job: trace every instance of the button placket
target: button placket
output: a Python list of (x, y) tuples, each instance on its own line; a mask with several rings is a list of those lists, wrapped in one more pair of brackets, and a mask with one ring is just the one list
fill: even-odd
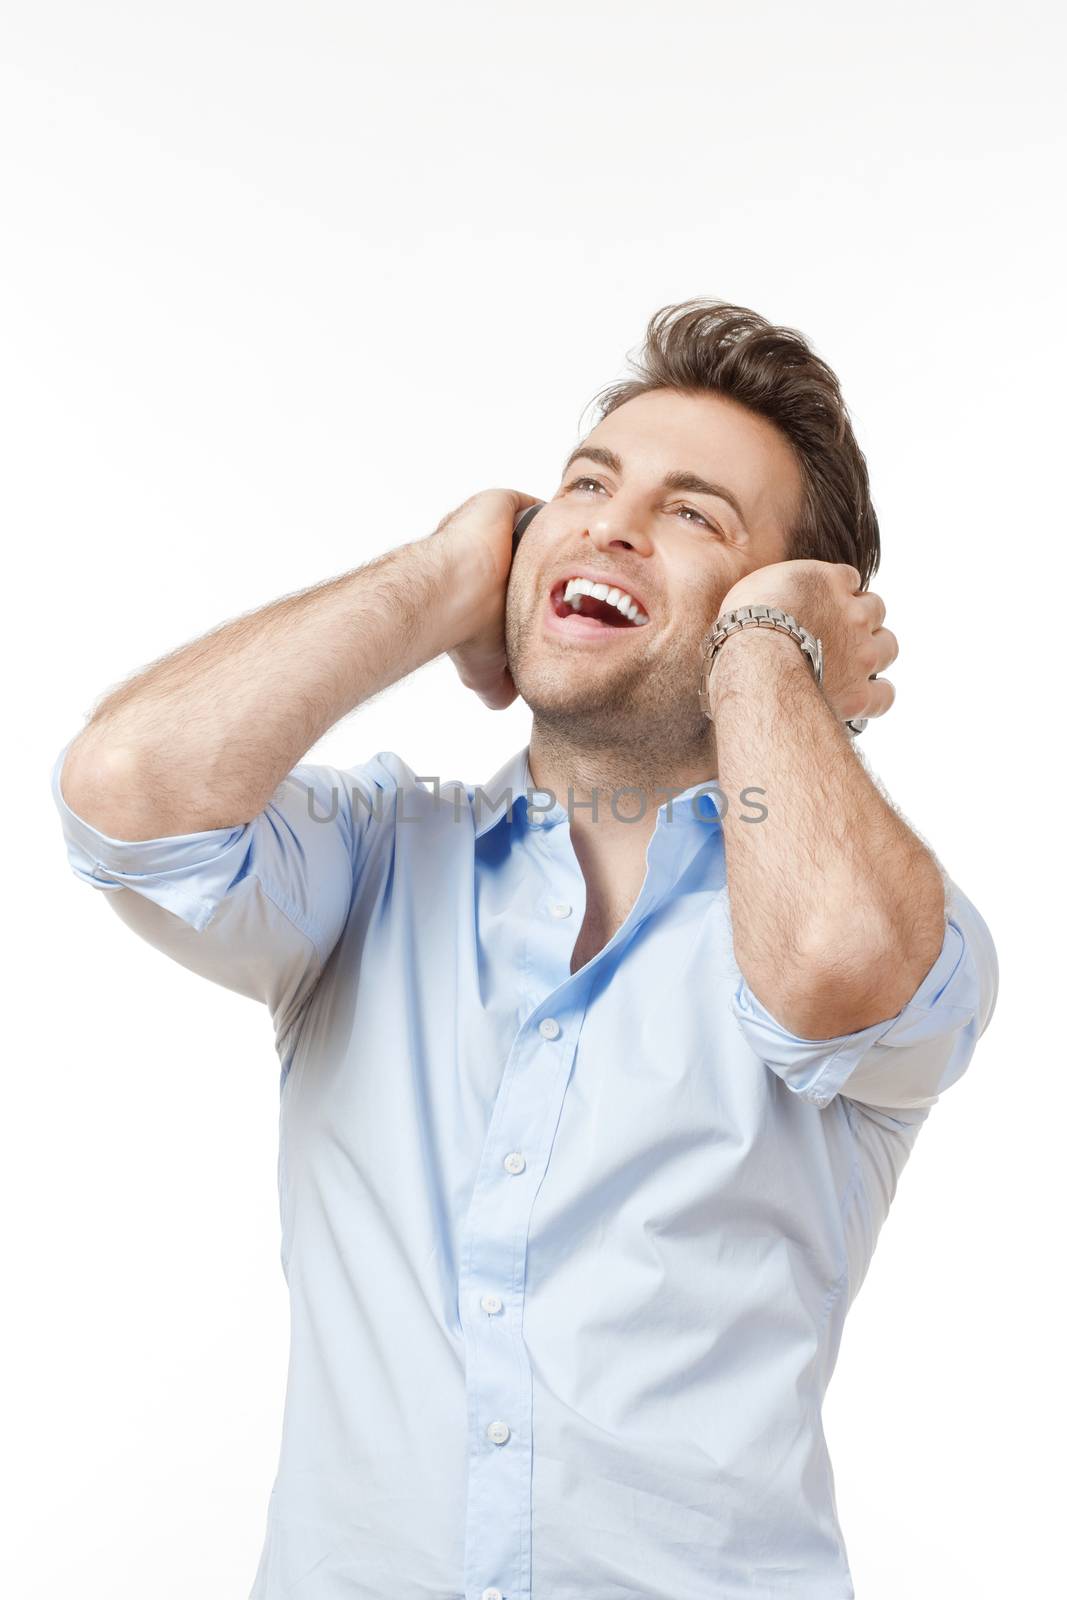
[[(501, 1514), (474, 1532), (468, 1525), (467, 1592), (479, 1595), (490, 1574), (502, 1596), (530, 1600), (531, 1376), (521, 1334), (525, 1279), (524, 1255), (529, 1229), (529, 1212), (549, 1156), (581, 1019), (580, 1008), (572, 1028), (570, 1011), (559, 1017), (540, 1014), (547, 994), (542, 990), (515, 1036), (488, 1131), (489, 1145), (497, 1148), (473, 1193), (467, 1224), (469, 1242), (464, 1276), (472, 1297), (463, 1302), (472, 1310), (463, 1318), (465, 1338), (473, 1346), (467, 1366), (472, 1415), (481, 1431), (470, 1460), (469, 1506), (493, 1504)], [(562, 982), (550, 989), (561, 1008), (568, 992)], [(542, 911), (544, 940), (559, 940)], [(516, 1515), (523, 1529), (516, 1544)], [(505, 1187), (504, 1179), (523, 1179)]]
[[(590, 966), (571, 974), (574, 937), (585, 910), (586, 886), (567, 828), (558, 816), (530, 822), (521, 842), (528, 856), (529, 874), (514, 905), (494, 907), (511, 913), (507, 971), (517, 980), (511, 1043), (490, 1118), (467, 1218), (460, 1272), (460, 1311), (468, 1347), (469, 1481), (464, 1593), (480, 1600), (531, 1600), (532, 1371), (522, 1334), (532, 1207), (543, 1183), (550, 1183), (554, 1140), (594, 984)], [(644, 917), (654, 913), (687, 859), (708, 834), (682, 825), (658, 828), (637, 902), (600, 959), (616, 957)]]

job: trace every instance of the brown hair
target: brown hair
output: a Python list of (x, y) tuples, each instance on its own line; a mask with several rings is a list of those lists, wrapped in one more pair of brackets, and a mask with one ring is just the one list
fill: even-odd
[(720, 393), (774, 423), (793, 446), (805, 481), (804, 509), (790, 536), (789, 558), (846, 562), (857, 568), (865, 588), (880, 561), (879, 525), (870, 499), (867, 464), (857, 444), (837, 377), (797, 330), (773, 325), (751, 309), (719, 301), (696, 299), (661, 308), (651, 316), (638, 362), (630, 361), (638, 375), (609, 384), (594, 397), (600, 420), (631, 398), (654, 389)]

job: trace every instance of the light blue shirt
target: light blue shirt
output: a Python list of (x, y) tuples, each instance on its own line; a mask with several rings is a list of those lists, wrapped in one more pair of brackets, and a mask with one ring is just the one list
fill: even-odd
[(995, 1006), (998, 962), (981, 916), (951, 881), (943, 950), (909, 1004), (894, 1018), (836, 1040), (804, 1041), (780, 1026), (749, 990), (733, 958), (717, 792), (698, 785), (660, 806), (642, 890), (621, 928), (574, 976), (569, 964), (587, 898), (564, 804), (538, 812), (524, 748), (485, 785), (423, 781), (392, 751), (347, 769), (302, 763), (248, 824), (147, 841), (112, 840), (69, 810), (58, 783), (65, 745), (51, 778), (72, 868), (142, 937), (188, 968), (269, 1006), (281, 1069), (279, 1180), (283, 1264), (291, 1303), (291, 1350), (281, 1451), (252, 1600), (842, 1600), (854, 1596), (820, 1413), (848, 1309), (861, 1285), (902, 1168), (933, 1103), (964, 1071)]

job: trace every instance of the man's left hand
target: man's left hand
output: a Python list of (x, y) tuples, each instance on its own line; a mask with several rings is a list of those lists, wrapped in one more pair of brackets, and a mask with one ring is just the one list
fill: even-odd
[(851, 565), (804, 559), (769, 564), (746, 575), (728, 591), (719, 608), (722, 613), (746, 605), (767, 605), (785, 611), (823, 643), (823, 694), (841, 721), (883, 715), (893, 703), (896, 691), (890, 681), (878, 676), (899, 654), (896, 636), (882, 625), (886, 609), (879, 595), (861, 589), (860, 573)]

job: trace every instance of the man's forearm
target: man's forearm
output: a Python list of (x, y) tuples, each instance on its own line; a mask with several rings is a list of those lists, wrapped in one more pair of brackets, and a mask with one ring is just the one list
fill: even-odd
[(806, 659), (789, 638), (773, 630), (749, 629), (734, 636), (720, 649), (710, 681), (719, 782), (728, 795), (755, 784), (765, 790), (766, 817), (754, 823), (728, 809), (723, 821), (735, 956), (754, 994), (781, 1023), (803, 1038), (833, 1037), (893, 1016), (909, 999), (936, 959), (944, 937), (944, 879), (935, 859), (885, 799), (864, 768), (843, 727), (818, 688)]
[(459, 572), (447, 540), (430, 537), (406, 544), (355, 570), (229, 622), (154, 663), (104, 698), (70, 748), (60, 778), (66, 802), (99, 830), (124, 840), (158, 837), (243, 823), (261, 811), (282, 779), (329, 728), (357, 706), (459, 642), (471, 606), (469, 573)]

